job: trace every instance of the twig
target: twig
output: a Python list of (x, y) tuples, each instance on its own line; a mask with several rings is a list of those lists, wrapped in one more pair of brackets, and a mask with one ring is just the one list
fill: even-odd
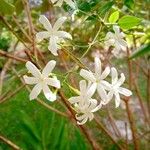
[(11, 141), (0, 135), (0, 140), (7, 144), (15, 150), (20, 150), (22, 149)]
[(25, 62), (29, 61), (23, 58), (17, 57), (13, 55), (8, 53), (1, 50), (0, 51), (0, 55), (4, 57), (10, 58), (24, 63)]

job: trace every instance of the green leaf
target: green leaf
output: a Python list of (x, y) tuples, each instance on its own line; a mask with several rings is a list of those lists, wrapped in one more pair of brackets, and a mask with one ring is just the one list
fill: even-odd
[(124, 29), (129, 29), (133, 27), (138, 25), (141, 21), (142, 20), (134, 16), (125, 15), (127, 16), (123, 16), (123, 17), (119, 19), (118, 23), (121, 28)]
[(131, 55), (130, 59), (136, 58), (144, 55), (145, 54), (150, 53), (150, 43), (142, 46), (138, 49)]
[(12, 4), (7, 2), (4, 0), (0, 0), (0, 13), (6, 15), (12, 15), (12, 14), (15, 10), (14, 4), (13, 6)]
[(134, 9), (134, 0), (124, 0), (124, 5), (128, 7), (130, 9)]
[(119, 13), (120, 12), (116, 11), (112, 13), (109, 18), (109, 22), (111, 23), (115, 23), (119, 18)]

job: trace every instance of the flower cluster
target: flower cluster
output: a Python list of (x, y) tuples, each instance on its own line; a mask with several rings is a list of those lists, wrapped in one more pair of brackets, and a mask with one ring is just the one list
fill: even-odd
[[(120, 94), (127, 96), (129, 96), (133, 93), (131, 91), (120, 86), (125, 82), (125, 77), (123, 73), (120, 74), (120, 78), (118, 78), (118, 71), (114, 68), (106, 67), (103, 71), (102, 69), (101, 62), (99, 58), (95, 57), (95, 71), (93, 72), (89, 70), (81, 69), (79, 74), (86, 80), (80, 80), (79, 85), (80, 89), (79, 96), (69, 98), (69, 102), (73, 105), (77, 113), (76, 116), (77, 122), (80, 126), (85, 123), (89, 120), (90, 122), (94, 117), (94, 112), (98, 111), (102, 106), (108, 104), (109, 101), (115, 98), (115, 104), (117, 108), (120, 104)], [(38, 98), (37, 97), (42, 90), (46, 98), (50, 101), (56, 101), (56, 92), (52, 92), (52, 90), (60, 88), (60, 82), (57, 78), (52, 72), (56, 64), (56, 61), (52, 60), (47, 63), (47, 64), (41, 73), (40, 71), (33, 63), (29, 62), (25, 63), (28, 70), (34, 77), (30, 77), (24, 74), (25, 83), (30, 84), (36, 84), (30, 94), (30, 100)], [(72, 39), (72, 36), (68, 33), (64, 31), (59, 30), (62, 25), (65, 21), (67, 17), (62, 17), (57, 20), (53, 26), (51, 24), (47, 18), (42, 14), (39, 19), (40, 23), (45, 27), (46, 31), (37, 32), (36, 37), (38, 41), (42, 41), (44, 39), (49, 39), (49, 44), (48, 48), (53, 55), (56, 56), (58, 55), (58, 49), (60, 49), (59, 43), (64, 39)], [(127, 45), (124, 39), (124, 34), (120, 31), (118, 26), (113, 26), (115, 33), (107, 32), (105, 45), (107, 45), (107, 47), (114, 46), (113, 54), (117, 55), (121, 49), (126, 49)], [(71, 7), (75, 9), (75, 3), (71, 0), (51, 0), (54, 5), (60, 7), (63, 3), (63, 1)], [(93, 99), (93, 97), (96, 92), (99, 96), (100, 100)], [(111, 74), (111, 84), (105, 79)], [(54, 89), (50, 90), (49, 86), (52, 86)]]
[[(72, 105), (73, 104), (76, 109), (77, 113), (76, 118), (78, 120), (77, 123), (80, 124), (84, 124), (89, 118), (90, 122), (94, 117), (93, 112), (94, 112), (98, 111), (101, 107), (102, 105), (106, 105), (111, 99), (115, 98), (115, 104), (117, 108), (120, 104), (120, 94), (127, 96), (133, 95), (132, 94), (132, 92), (126, 88), (120, 87), (124, 82), (125, 81), (125, 77), (123, 73), (121, 73), (119, 80), (118, 78), (118, 74), (117, 70), (113, 67), (112, 68), (106, 67), (104, 71), (102, 71), (102, 69), (101, 62), (99, 58), (95, 58), (95, 71), (93, 72), (83, 69), (81, 69), (80, 74), (82, 77), (88, 81), (88, 85), (86, 85), (86, 81), (84, 80), (80, 81), (80, 95), (75, 97), (70, 98), (69, 101)], [(97, 92), (98, 94), (101, 100), (101, 101), (98, 102), (97, 100), (92, 98), (92, 97), (97, 90)], [(111, 72), (111, 83), (110, 83), (105, 80), (106, 78)]]

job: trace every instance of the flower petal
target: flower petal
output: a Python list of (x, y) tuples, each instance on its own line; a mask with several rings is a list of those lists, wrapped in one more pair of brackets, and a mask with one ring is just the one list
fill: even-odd
[(41, 84), (36, 84), (32, 90), (29, 96), (30, 98), (30, 100), (36, 99), (37, 97), (40, 93), (42, 89), (42, 88)]
[(120, 97), (119, 93), (116, 92), (115, 95), (115, 102), (116, 108), (119, 107), (120, 103), (121, 99), (120, 101)]
[(53, 27), (54, 30), (56, 31), (60, 28), (67, 18), (66, 17), (62, 17), (58, 19), (55, 23)]
[(131, 96), (132, 94), (133, 93), (129, 90), (125, 88), (119, 87), (118, 90), (118, 92), (122, 94), (123, 95), (127, 96)]
[(61, 7), (63, 3), (63, 0), (57, 0), (57, 4), (56, 2), (55, 6)]
[(105, 90), (101, 84), (98, 84), (97, 90), (99, 95), (102, 100), (103, 102), (104, 100), (104, 102), (108, 100), (107, 94)]
[(77, 97), (73, 97), (69, 98), (69, 102), (72, 104), (73, 104), (77, 103), (81, 101), (80, 96), (75, 96)]
[(57, 78), (48, 78), (47, 80), (46, 78), (46, 82), (45, 80), (46, 84), (47, 84), (56, 88), (60, 88), (60, 82), (61, 81), (57, 80)]
[(122, 85), (124, 83), (125, 79), (125, 76), (122, 72), (121, 75), (119, 76), (121, 76), (119, 80), (117, 81), (116, 86), (118, 86), (118, 87)]
[(52, 60), (48, 62), (44, 68), (42, 72), (42, 74), (44, 77), (48, 77), (50, 73), (51, 73), (54, 68), (56, 64), (56, 61)]
[(114, 30), (116, 35), (120, 34), (120, 30), (119, 26), (114, 25), (113, 27), (113, 31)]
[(79, 83), (80, 91), (83, 93), (85, 93), (87, 88), (87, 85), (85, 80), (81, 80)]
[(103, 71), (101, 75), (101, 79), (104, 79), (109, 75), (110, 71), (110, 67), (106, 67), (104, 71)]
[(111, 71), (112, 83), (116, 83), (118, 79), (118, 74), (117, 70), (113, 67), (112, 66)]
[(97, 78), (100, 77), (101, 73), (101, 62), (99, 58), (97, 57), (95, 57), (95, 74)]
[[(90, 98), (94, 95), (95, 92), (97, 87), (97, 83), (93, 83), (87, 90), (86, 93), (87, 91), (87, 97)], [(82, 92), (82, 91), (81, 90), (81, 92)]]
[(39, 81), (39, 79), (34, 77), (29, 77), (25, 75), (23, 77), (24, 79), (26, 84), (37, 84)]
[(64, 31), (58, 31), (54, 34), (60, 38), (63, 38), (72, 39), (72, 38), (71, 34), (68, 33)]
[(43, 86), (43, 91), (46, 98), (50, 101), (55, 101), (56, 99), (56, 94), (52, 93), (52, 92), (46, 84), (44, 85)]
[(40, 77), (41, 75), (40, 71), (39, 70), (34, 64), (29, 61), (26, 63), (26, 67), (32, 75), (36, 77)]
[(92, 72), (85, 70), (86, 69), (81, 69), (80, 74), (83, 78), (87, 80), (92, 82), (96, 82), (96, 80)]
[(58, 56), (57, 50), (58, 50), (57, 42), (57, 38), (52, 36), (50, 39), (48, 48), (54, 56)]
[(50, 33), (46, 31), (41, 31), (43, 32), (38, 32), (36, 35), (36, 39), (39, 41), (43, 41), (41, 40), (46, 39), (50, 37)]
[(50, 32), (51, 32), (52, 28), (51, 24), (47, 18), (43, 15), (40, 15), (39, 22), (40, 20), (40, 22), (44, 27), (46, 29)]

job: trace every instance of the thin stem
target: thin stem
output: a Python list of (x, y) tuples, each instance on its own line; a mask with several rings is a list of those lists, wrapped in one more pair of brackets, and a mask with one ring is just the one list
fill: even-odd
[(20, 150), (22, 149), (11, 141), (1, 135), (0, 136), (0, 140), (9, 145), (9, 146), (15, 150)]

